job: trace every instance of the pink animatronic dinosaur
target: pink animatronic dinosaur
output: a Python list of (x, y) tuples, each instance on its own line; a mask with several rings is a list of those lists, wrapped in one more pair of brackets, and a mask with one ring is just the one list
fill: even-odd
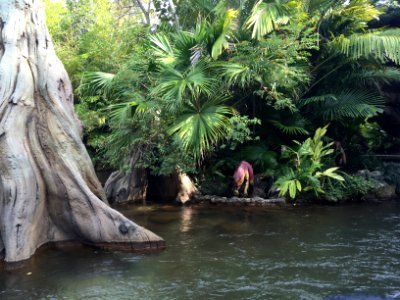
[(234, 187), (233, 191), (235, 196), (239, 196), (240, 190), (243, 184), (245, 184), (244, 186), (243, 195), (250, 196), (251, 196), (254, 190), (254, 176), (253, 169), (251, 165), (251, 164), (246, 161), (241, 161), (241, 162), (236, 169), (233, 176), (234, 182)]

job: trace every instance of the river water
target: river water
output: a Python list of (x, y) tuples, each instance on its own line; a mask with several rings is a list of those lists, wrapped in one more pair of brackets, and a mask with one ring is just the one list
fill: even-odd
[(22, 269), (12, 271), (0, 270), (0, 299), (216, 299), (350, 299), (350, 295), (355, 299), (400, 299), (400, 202), (389, 203), (328, 206), (257, 208), (225, 207), (127, 206), (119, 209), (126, 215), (165, 238), (168, 244), (165, 252), (148, 255), (106, 252), (84, 247), (59, 250), (53, 249), (43, 250)]

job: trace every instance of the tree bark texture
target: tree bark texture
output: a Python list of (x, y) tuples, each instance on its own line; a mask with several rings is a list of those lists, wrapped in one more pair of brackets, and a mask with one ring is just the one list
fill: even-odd
[(108, 179), (105, 184), (105, 190), (107, 198), (110, 203), (118, 203), (118, 204), (130, 202), (137, 202), (144, 203), (146, 199), (148, 184), (148, 173), (146, 169), (142, 168), (137, 168), (136, 165), (140, 157), (140, 151), (132, 152), (128, 165), (130, 169), (126, 172), (121, 170), (113, 172)]
[(91, 161), (81, 140), (81, 127), (73, 108), (73, 96), (70, 81), (62, 64), (55, 53), (47, 30), (42, 0), (0, 0), (0, 250), (8, 263), (27, 259), (32, 256), (37, 248), (46, 243), (74, 240), (103, 247), (130, 250), (140, 249), (145, 250), (165, 247), (164, 241), (153, 233), (139, 226), (108, 206), (105, 195), (95, 174)]
[(176, 201), (184, 204), (198, 191), (189, 177), (184, 173), (176, 171), (167, 176), (158, 176), (150, 175), (148, 170), (142, 168), (138, 168), (136, 164), (139, 158), (139, 152), (133, 152), (129, 162), (129, 169), (126, 171), (117, 171), (112, 173), (105, 184), (105, 188), (107, 199), (112, 203), (116, 203), (120, 204), (127, 203), (144, 203), (148, 200), (159, 202), (167, 202)]

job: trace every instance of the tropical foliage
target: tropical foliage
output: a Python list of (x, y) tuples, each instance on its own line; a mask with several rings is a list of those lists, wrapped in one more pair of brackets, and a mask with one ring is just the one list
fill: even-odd
[(317, 197), (320, 193), (324, 193), (323, 186), (325, 177), (340, 181), (344, 181), (343, 177), (337, 173), (338, 167), (332, 167), (325, 169), (324, 166), (323, 159), (334, 152), (333, 146), (333, 142), (328, 143), (324, 143), (322, 139), (326, 134), (328, 126), (317, 129), (313, 137), (308, 138), (303, 142), (293, 141), (298, 146), (295, 148), (284, 146), (282, 157), (289, 159), (288, 169), (283, 176), (276, 181), (276, 185), (279, 187), (281, 196), (285, 196), (288, 194), (293, 200), (299, 192), (313, 192)]
[[(294, 198), (304, 192), (323, 193), (327, 178), (342, 181), (348, 177), (339, 175), (333, 163), (332, 144), (322, 141), (327, 135), (331, 141), (339, 141), (349, 153), (370, 152), (383, 147), (364, 142), (370, 119), (382, 113), (385, 107), (384, 87), (400, 80), (400, 29), (371, 27), (390, 6), (385, 6), (366, 0), (337, 1), (325, 0), (265, 0), (239, 2), (226, 0), (185, 0), (164, 5), (162, 1), (154, 2), (156, 21), (151, 25), (141, 23), (140, 10), (134, 7), (127, 10), (124, 1), (93, 0), (47, 2), (49, 27), (60, 55), (72, 77), (78, 93), (77, 110), (85, 125), (86, 141), (91, 148), (94, 159), (114, 167), (121, 167), (134, 148), (142, 152), (140, 165), (160, 174), (168, 174), (178, 168), (197, 174), (199, 180), (217, 165), (219, 174), (229, 176), (238, 161), (245, 159), (254, 164), (257, 172), (267, 174), (276, 180), (282, 194)], [(348, 170), (357, 169), (359, 160), (349, 159)], [(297, 141), (293, 148), (292, 139)]]

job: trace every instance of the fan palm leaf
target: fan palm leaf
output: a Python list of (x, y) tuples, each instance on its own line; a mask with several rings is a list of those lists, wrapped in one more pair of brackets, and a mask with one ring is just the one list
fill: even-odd
[(239, 63), (227, 62), (219, 62), (215, 63), (213, 67), (216, 68), (218, 73), (226, 79), (228, 84), (232, 85), (236, 84), (243, 88), (249, 86), (257, 78), (253, 70), (248, 66)]
[(231, 126), (229, 119), (235, 112), (233, 108), (222, 103), (227, 99), (224, 97), (218, 97), (211, 100), (207, 100), (199, 106), (195, 104), (186, 105), (185, 109), (167, 132), (171, 135), (175, 135), (184, 150), (192, 153), (197, 160), (201, 160), (207, 151), (209, 150), (225, 137)]
[(164, 34), (160, 33), (157, 33), (153, 35), (150, 35), (150, 40), (152, 43), (152, 48), (154, 52), (154, 54), (157, 58), (160, 63), (167, 65), (173, 65), (176, 61), (176, 55), (175, 50), (171, 44), (168, 37)]
[(203, 64), (199, 63), (189, 68), (185, 71), (181, 71), (171, 68), (164, 69), (160, 74), (158, 83), (153, 90), (152, 93), (166, 99), (176, 100), (181, 103), (187, 95), (197, 98), (201, 94), (210, 95), (214, 90), (216, 80), (207, 73), (207, 67)]
[(125, 94), (125, 97), (130, 100), (120, 103), (112, 104), (106, 109), (110, 111), (109, 116), (112, 124), (121, 124), (128, 123), (134, 121), (139, 118), (142, 118), (151, 113), (154, 117), (159, 106), (155, 102), (149, 101), (139, 94), (130, 92)]
[(122, 94), (124, 92), (124, 88), (118, 85), (118, 83), (115, 79), (115, 74), (108, 73), (102, 72), (87, 72), (83, 73), (80, 86), (78, 88), (78, 94), (83, 97), (88, 96), (100, 96), (104, 98), (109, 100), (119, 98)]

